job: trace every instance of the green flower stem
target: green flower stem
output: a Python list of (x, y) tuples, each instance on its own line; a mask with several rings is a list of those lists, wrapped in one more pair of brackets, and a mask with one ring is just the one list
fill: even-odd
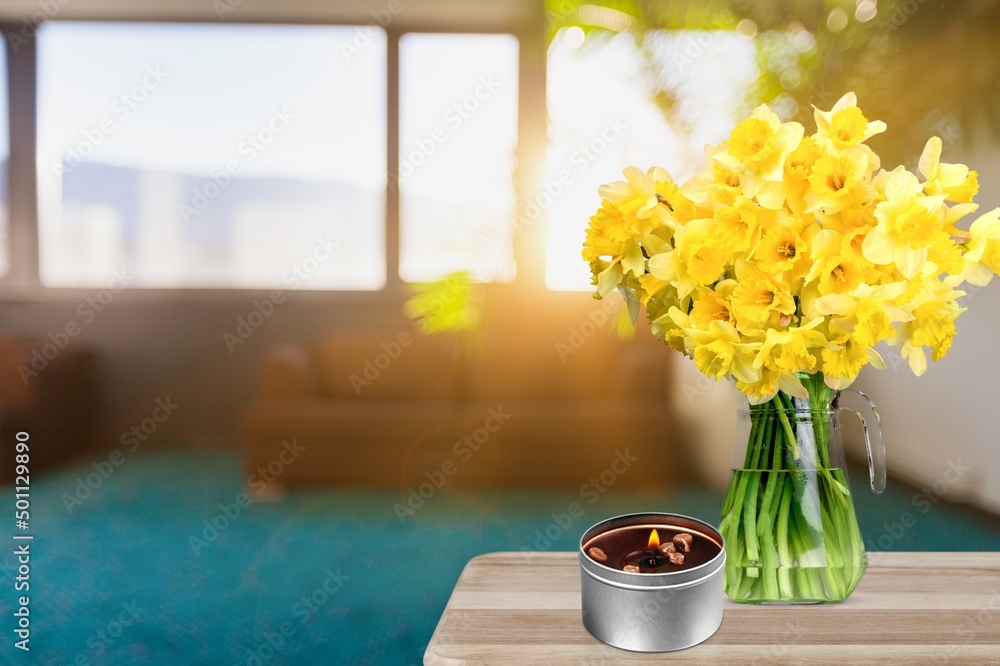
[(787, 408), (781, 397), (781, 392), (774, 399), (777, 403), (776, 410), (784, 432), (789, 449), (789, 454), (792, 459), (798, 461), (801, 456), (799, 449), (796, 435), (792, 429), (786, 413)]
[(777, 553), (772, 532), (770, 515), (765, 515), (764, 520), (760, 523), (762, 532), (761, 543), (763, 555), (763, 592), (767, 597), (776, 599), (780, 597), (777, 575), (779, 565)]
[(754, 585), (755, 579), (749, 576), (745, 576), (738, 587), (736, 598), (746, 598)]
[[(779, 499), (777, 512), (778, 516), (776, 537), (779, 562), (786, 563), (792, 560), (789, 544), (788, 531), (789, 518), (791, 509), (790, 505), (791, 495), (789, 484), (780, 479), (774, 485), (780, 484), (782, 488)], [(793, 598), (793, 592), (789, 566), (784, 566), (779, 569), (779, 580), (780, 598), (785, 599)]]
[[(847, 597), (858, 583), (867, 563), (844, 470), (831, 464), (831, 392), (820, 375), (801, 376), (809, 398), (795, 398), (779, 392), (770, 402), (750, 407), (750, 433), (743, 468), (735, 470), (726, 498), (720, 529), (727, 543), (726, 592), (736, 601), (751, 603), (774, 601), (837, 602)], [(833, 459), (839, 461), (839, 450)]]
[(744, 536), (747, 556), (751, 563), (759, 560), (759, 546), (756, 531), (756, 508), (757, 494), (760, 481), (760, 477), (757, 473), (751, 476), (747, 491), (744, 498), (744, 506), (743, 519), (745, 527)]
[[(762, 522), (765, 515), (771, 516), (771, 505), (779, 485), (781, 485), (775, 477), (780, 475), (772, 474), (768, 474), (767, 485), (761, 506), (758, 522)], [(775, 437), (771, 442), (771, 464), (770, 469), (774, 472), (780, 471), (782, 445), (781, 447), (780, 437)], [(769, 440), (774, 419), (770, 417), (766, 419), (766, 431), (765, 440)]]

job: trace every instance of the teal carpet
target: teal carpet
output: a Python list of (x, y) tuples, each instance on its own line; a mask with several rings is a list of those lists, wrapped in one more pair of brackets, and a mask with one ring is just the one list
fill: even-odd
[[(720, 495), (689, 489), (669, 497), (645, 498), (616, 493), (613, 487), (592, 502), (573, 492), (458, 495), (441, 491), (402, 524), (394, 508), (398, 492), (322, 491), (297, 492), (276, 503), (255, 503), (241, 509), (236, 500), (243, 490), (237, 457), (175, 454), (130, 458), (70, 513), (64, 499), (92, 469), (87, 463), (32, 480), (31, 655), (15, 650), (10, 632), (16, 565), (10, 546), (0, 551), (0, 616), (5, 617), (0, 663), (85, 665), (278, 664), (418, 664), (463, 565), (477, 554), (500, 550), (572, 550), (585, 527), (607, 516), (641, 510), (666, 510), (717, 521)], [(1000, 550), (998, 522), (945, 504), (928, 502), (914, 489), (891, 485), (883, 497), (873, 497), (854, 476), (859, 519), (871, 550)], [(13, 507), (12, 489), (0, 492), (0, 506)], [(566, 511), (576, 501), (583, 507), (583, 515), (573, 519)], [(221, 531), (206, 530), (205, 520), (216, 522)]]

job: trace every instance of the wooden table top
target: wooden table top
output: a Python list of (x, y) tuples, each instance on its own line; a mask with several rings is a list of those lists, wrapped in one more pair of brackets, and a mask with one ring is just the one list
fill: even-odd
[(1000, 664), (1000, 553), (870, 553), (870, 567), (853, 595), (840, 604), (749, 606), (725, 601), (723, 625), (714, 636), (698, 646), (672, 653), (634, 653), (606, 646), (586, 632), (581, 619), (580, 572), (575, 552), (523, 553), (490, 553), (472, 559), (463, 571), (423, 658), (425, 664), (610, 664), (658, 661), (674, 661), (704, 664), (867, 663), (943, 663)]

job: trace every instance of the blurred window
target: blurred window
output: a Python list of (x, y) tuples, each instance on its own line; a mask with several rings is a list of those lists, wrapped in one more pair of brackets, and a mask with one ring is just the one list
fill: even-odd
[(400, 276), (407, 281), (435, 280), (455, 271), (467, 270), (479, 281), (511, 281), (515, 274), (512, 246), (516, 202), (513, 179), (517, 130), (518, 96), (518, 41), (514, 36), (499, 34), (436, 34), (410, 33), (400, 39), (400, 146), (398, 178), (390, 178), (390, 186), (400, 186)]
[(385, 284), (386, 35), (366, 27), (367, 41), (357, 46), (357, 27), (55, 22), (40, 28), (38, 50), (38, 136), (40, 277), (45, 286), (104, 286), (116, 271), (125, 271), (130, 287), (273, 288), (376, 290)]

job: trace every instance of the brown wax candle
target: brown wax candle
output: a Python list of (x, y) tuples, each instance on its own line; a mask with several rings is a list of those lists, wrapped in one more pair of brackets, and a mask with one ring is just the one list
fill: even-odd
[[(705, 564), (718, 555), (721, 550), (720, 544), (709, 536), (695, 530), (664, 524), (650, 524), (617, 528), (594, 536), (583, 547), (584, 552), (596, 562), (615, 569), (641, 573), (665, 573), (690, 569)], [(675, 540), (676, 535), (690, 535), (690, 540), (683, 536)], [(682, 563), (676, 553), (683, 556)]]

